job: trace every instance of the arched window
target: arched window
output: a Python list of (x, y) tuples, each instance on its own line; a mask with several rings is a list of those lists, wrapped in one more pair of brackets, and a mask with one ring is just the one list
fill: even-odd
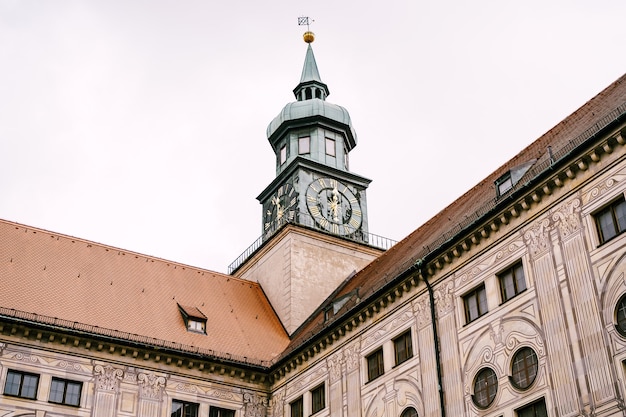
[(528, 347), (523, 347), (517, 351), (513, 357), (511, 371), (511, 381), (516, 388), (524, 390), (529, 388), (535, 380), (538, 369), (538, 360), (535, 351)]
[(320, 89), (316, 89), (315, 92), (315, 96), (317, 99), (321, 99), (321, 91)]
[(412, 407), (407, 407), (402, 413), (400, 417), (418, 417), (417, 411)]
[(617, 304), (615, 313), (616, 323), (616, 329), (622, 336), (626, 337), (626, 294), (624, 294), (619, 300)]
[(481, 408), (487, 408), (493, 401), (497, 392), (498, 386), (497, 376), (493, 370), (489, 368), (482, 368), (477, 375), (474, 382), (474, 391), (473, 400), (476, 405)]
[(306, 88), (305, 92), (305, 96), (307, 100), (312, 99), (312, 93), (311, 88)]

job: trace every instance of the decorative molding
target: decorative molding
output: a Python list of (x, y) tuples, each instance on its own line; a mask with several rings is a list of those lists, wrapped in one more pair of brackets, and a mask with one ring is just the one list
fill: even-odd
[(123, 369), (115, 368), (109, 364), (103, 366), (99, 364), (94, 366), (94, 375), (96, 379), (96, 389), (104, 391), (118, 391), (120, 382), (122, 380), (124, 373)]
[(221, 400), (225, 400), (240, 401), (241, 399), (236, 396), (235, 393), (228, 391), (217, 389), (210, 389), (206, 391), (206, 394), (210, 397)]
[(615, 186), (616, 183), (619, 183), (626, 179), (626, 174), (619, 172), (602, 182), (601, 182), (584, 194), (583, 193), (582, 200), (583, 204), (586, 205), (590, 203), (607, 192), (608, 191)]
[(272, 394), (270, 401), (270, 415), (273, 417), (283, 417), (284, 408), (285, 390), (282, 389)]
[(166, 378), (162, 376), (157, 375), (153, 373), (145, 374), (147, 373), (137, 373), (137, 379), (140, 389), (140, 397), (143, 398), (156, 399), (161, 400), (162, 398), (163, 389), (165, 388)]
[(6, 344), (1, 342), (0, 343), (0, 356), (2, 356), (4, 351), (6, 347)]

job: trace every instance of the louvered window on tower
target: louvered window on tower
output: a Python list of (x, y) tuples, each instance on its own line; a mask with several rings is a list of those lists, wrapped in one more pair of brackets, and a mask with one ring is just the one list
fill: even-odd
[(199, 309), (195, 307), (185, 306), (178, 304), (179, 311), (180, 311), (188, 331), (202, 334), (206, 334), (206, 326), (207, 318)]

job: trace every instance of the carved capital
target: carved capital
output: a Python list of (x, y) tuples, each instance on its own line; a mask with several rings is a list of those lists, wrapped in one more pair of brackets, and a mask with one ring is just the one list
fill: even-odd
[(524, 234), (524, 238), (527, 245), (532, 256), (538, 256), (548, 251), (550, 246), (549, 232), (550, 228), (550, 219), (545, 218), (534, 223)]
[(139, 373), (137, 376), (138, 383), (140, 387), (140, 394), (141, 398), (157, 399), (161, 401), (164, 387), (165, 387), (166, 378), (162, 376), (159, 376), (153, 373), (148, 374), (144, 373)]
[(252, 392), (244, 392), (243, 396), (245, 408), (245, 417), (265, 417), (267, 414), (267, 409), (268, 403), (267, 398), (261, 396), (256, 393)]
[(561, 238), (563, 239), (575, 232), (581, 229), (580, 226), (580, 215), (579, 215), (581, 203), (580, 199), (575, 199), (558, 206), (551, 217), (557, 227)]
[(354, 343), (348, 346), (344, 350), (344, 357), (348, 373), (359, 368), (360, 354), (360, 346), (358, 343)]
[(282, 417), (283, 415), (285, 392), (282, 388), (280, 391), (275, 392), (271, 399), (270, 404), (270, 415), (273, 417)]
[(445, 283), (434, 290), (434, 298), (438, 313), (442, 315), (449, 312), (453, 310), (454, 304), (454, 298), (453, 294), (454, 286), (453, 281), (450, 280)]
[(424, 295), (418, 299), (413, 302), (413, 308), (415, 315), (417, 319), (418, 327), (422, 328), (428, 325), (430, 325), (431, 321), (430, 306), (430, 302), (428, 296)]
[(117, 391), (119, 387), (120, 382), (123, 377), (124, 373), (123, 369), (115, 368), (109, 364), (103, 366), (99, 364), (94, 366), (94, 373), (96, 385), (96, 390), (111, 391)]
[(330, 356), (327, 360), (327, 366), (329, 370), (329, 374), (330, 382), (332, 383), (336, 381), (341, 379), (342, 372), (343, 356), (343, 352), (338, 352)]

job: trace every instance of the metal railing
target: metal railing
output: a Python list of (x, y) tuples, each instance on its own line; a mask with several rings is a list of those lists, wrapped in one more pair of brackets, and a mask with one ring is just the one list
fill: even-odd
[[(231, 274), (236, 271), (239, 267), (259, 249), (277, 232), (288, 224), (295, 224), (329, 233), (325, 229), (321, 228), (309, 214), (298, 212), (294, 219), (281, 219), (271, 223), (264, 233), (258, 238), (240, 255), (228, 266), (228, 273)], [(353, 233), (341, 236), (342, 238), (376, 248), (386, 250), (395, 245), (397, 241), (374, 234), (358, 230)]]

